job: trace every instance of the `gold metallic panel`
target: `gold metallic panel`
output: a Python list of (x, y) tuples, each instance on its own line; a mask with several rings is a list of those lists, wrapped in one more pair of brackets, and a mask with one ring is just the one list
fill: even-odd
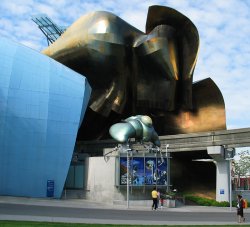
[(222, 94), (216, 85), (211, 78), (207, 78), (193, 84), (193, 103), (194, 107), (192, 111), (180, 110), (176, 112), (168, 112), (163, 116), (159, 116), (151, 117), (154, 123), (154, 127), (159, 135), (170, 134), (177, 134), (197, 132), (204, 132), (212, 130), (222, 130), (226, 129), (226, 122), (225, 105)]
[(132, 71), (131, 67), (133, 55), (131, 48), (134, 39), (143, 33), (130, 25), (118, 17), (110, 13), (101, 11), (99, 12), (90, 13), (80, 18), (67, 29), (58, 40), (42, 52), (87, 77), (93, 90), (89, 106), (93, 111), (106, 117), (113, 111), (118, 113), (122, 113), (128, 98), (127, 96), (128, 78)]
[[(135, 28), (120, 18), (111, 13), (100, 11), (88, 14), (80, 18), (69, 27), (56, 41), (42, 52), (87, 77), (92, 89), (92, 94), (82, 127), (79, 131), (79, 139), (88, 139), (105, 138), (108, 134), (109, 127), (113, 124), (132, 115), (149, 115), (156, 123), (155, 129), (159, 135), (202, 131), (207, 130), (221, 129), (225, 125), (224, 106), (223, 97), (217, 92), (216, 100), (220, 100), (219, 108), (216, 101), (206, 99), (204, 92), (199, 91), (200, 96), (197, 100), (197, 94), (194, 93), (199, 85), (192, 86), (193, 74), (199, 48), (199, 37), (197, 29), (187, 17), (175, 10), (168, 7), (156, 6), (150, 6), (148, 13), (145, 33)], [(217, 114), (212, 121), (212, 114), (218, 110), (222, 115)], [(206, 122), (201, 121), (208, 116), (210, 120)]]

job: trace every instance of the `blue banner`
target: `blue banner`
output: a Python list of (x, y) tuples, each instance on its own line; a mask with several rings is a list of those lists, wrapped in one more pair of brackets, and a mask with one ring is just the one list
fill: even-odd
[[(134, 158), (130, 158), (129, 165), (129, 176), (130, 184), (135, 186), (152, 185), (167, 185), (167, 158), (143, 157), (132, 157)], [(120, 157), (120, 185), (126, 185), (127, 183), (127, 157)]]

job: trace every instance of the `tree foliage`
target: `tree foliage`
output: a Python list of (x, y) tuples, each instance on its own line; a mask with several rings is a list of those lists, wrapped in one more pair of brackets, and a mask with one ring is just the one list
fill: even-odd
[(240, 177), (245, 177), (249, 176), (250, 166), (250, 152), (248, 150), (240, 152), (239, 156), (239, 160), (235, 160), (234, 164), (235, 166), (235, 175), (239, 176)]

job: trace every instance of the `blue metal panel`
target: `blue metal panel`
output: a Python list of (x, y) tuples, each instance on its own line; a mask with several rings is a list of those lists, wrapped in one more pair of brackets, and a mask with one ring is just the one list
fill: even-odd
[(59, 63), (31, 49), (0, 37), (0, 65), (1, 69), (0, 74), (0, 195), (26, 196), (35, 197), (47, 197), (47, 180), (54, 180), (54, 197), (60, 198), (69, 168), (71, 159), (75, 144), (78, 129), (81, 124), (88, 102), (91, 93), (91, 89), (85, 77), (73, 71)]

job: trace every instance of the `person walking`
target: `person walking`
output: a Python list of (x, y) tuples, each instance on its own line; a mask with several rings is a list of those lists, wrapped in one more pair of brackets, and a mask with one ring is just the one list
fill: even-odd
[(246, 221), (245, 220), (243, 210), (244, 206), (243, 208), (243, 203), (244, 203), (243, 199), (241, 195), (238, 195), (237, 198), (237, 209), (238, 223), (242, 223)]
[(151, 193), (153, 203), (152, 204), (152, 210), (157, 210), (157, 205), (158, 193), (155, 187), (154, 187)]
[(159, 208), (160, 203), (160, 199), (161, 193), (159, 189), (157, 191), (157, 208)]

